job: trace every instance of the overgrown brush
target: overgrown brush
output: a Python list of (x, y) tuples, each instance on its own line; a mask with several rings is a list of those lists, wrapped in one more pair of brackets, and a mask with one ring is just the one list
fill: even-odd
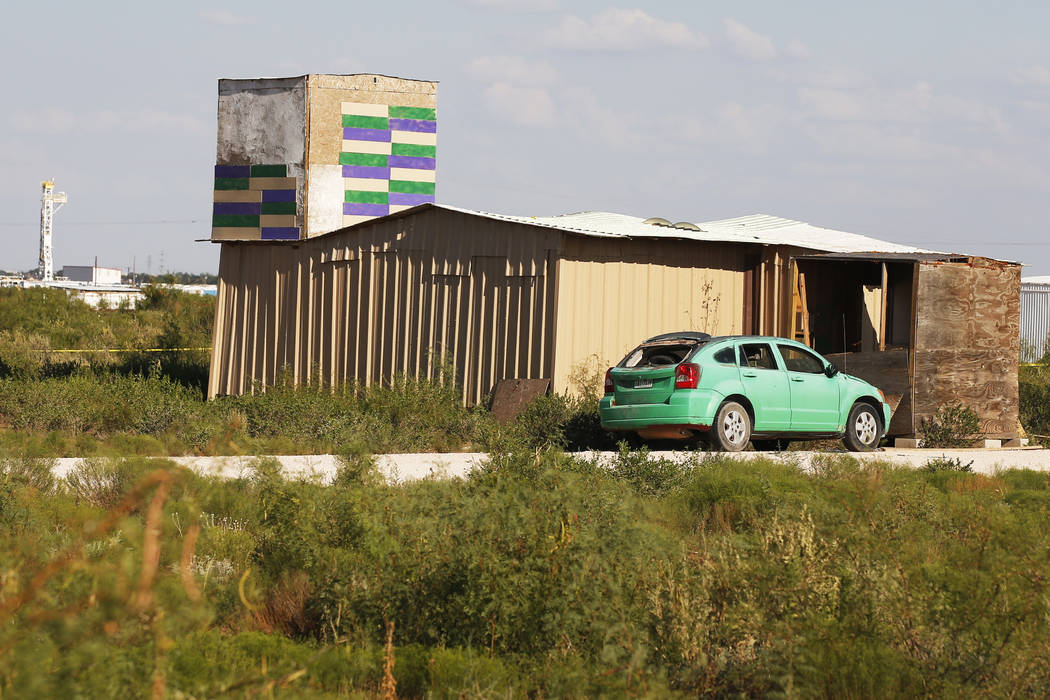
[(530, 404), (514, 423), (499, 427), (484, 408), (464, 408), (451, 372), (433, 379), (395, 378), (389, 382), (360, 387), (351, 383), (332, 387), (320, 381), (297, 385), (287, 374), (270, 386), (258, 386), (250, 393), (204, 401), (198, 391), (154, 368), (146, 375), (79, 370), (66, 377), (0, 379), (0, 419), (17, 432), (0, 436), (0, 454), (37, 453), (55, 455), (173, 454), (340, 453), (350, 446), (361, 445), (371, 452), (400, 452), (486, 450), (500, 451), (555, 447), (576, 450), (613, 448), (612, 436), (600, 428), (596, 402), (559, 395), (541, 397)]
[[(1050, 476), (1014, 470), (989, 477), (955, 469), (905, 470), (828, 455), (811, 476), (786, 463), (704, 456), (678, 464), (625, 450), (605, 465), (546, 450), (504, 453), (466, 480), (424, 480), (396, 487), (378, 478), (368, 456), (355, 446), (333, 485), (285, 478), (275, 463), (262, 461), (241, 480), (221, 481), (145, 460), (97, 463), (58, 481), (45, 477), (40, 461), (2, 462), (0, 471), (0, 693), (18, 696), (289, 694), (300, 697), (382, 693), (383, 687), (411, 697), (640, 695), (967, 696), (1041, 695), (1050, 682), (1050, 539), (1041, 525), (1050, 511)], [(92, 469), (99, 487), (86, 490), (85, 478)]]

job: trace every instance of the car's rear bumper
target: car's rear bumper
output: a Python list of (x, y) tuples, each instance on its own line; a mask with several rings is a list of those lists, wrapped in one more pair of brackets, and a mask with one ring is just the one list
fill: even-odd
[(713, 422), (715, 413), (724, 398), (720, 393), (707, 389), (693, 389), (674, 391), (665, 403), (653, 404), (633, 404), (619, 405), (614, 403), (614, 395), (607, 395), (601, 399), (599, 407), (602, 426), (609, 430), (633, 430), (655, 426), (686, 426), (699, 430), (707, 430)]

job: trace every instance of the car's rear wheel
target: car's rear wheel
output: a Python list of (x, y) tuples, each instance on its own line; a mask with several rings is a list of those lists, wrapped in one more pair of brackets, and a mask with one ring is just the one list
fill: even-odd
[(722, 405), (717, 413), (715, 423), (711, 429), (711, 444), (716, 449), (731, 452), (742, 451), (749, 441), (751, 432), (751, 424), (750, 417), (745, 408), (738, 403), (730, 401)]
[(865, 403), (857, 403), (852, 407), (847, 421), (844, 442), (847, 448), (852, 451), (870, 451), (877, 446), (880, 434), (880, 420), (873, 407)]

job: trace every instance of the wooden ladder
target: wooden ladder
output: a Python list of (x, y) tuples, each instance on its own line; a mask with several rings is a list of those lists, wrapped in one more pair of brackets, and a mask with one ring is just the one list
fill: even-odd
[(794, 339), (810, 346), (810, 332), (806, 285), (804, 273), (799, 272), (797, 275), (797, 284), (794, 313), (793, 334)]

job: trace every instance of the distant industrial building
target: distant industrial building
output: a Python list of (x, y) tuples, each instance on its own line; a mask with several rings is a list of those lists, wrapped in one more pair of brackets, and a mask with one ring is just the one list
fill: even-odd
[(120, 268), (100, 267), (96, 264), (88, 266), (64, 266), (61, 271), (61, 276), (70, 281), (82, 282), (94, 285), (119, 285), (122, 281), (122, 274)]

